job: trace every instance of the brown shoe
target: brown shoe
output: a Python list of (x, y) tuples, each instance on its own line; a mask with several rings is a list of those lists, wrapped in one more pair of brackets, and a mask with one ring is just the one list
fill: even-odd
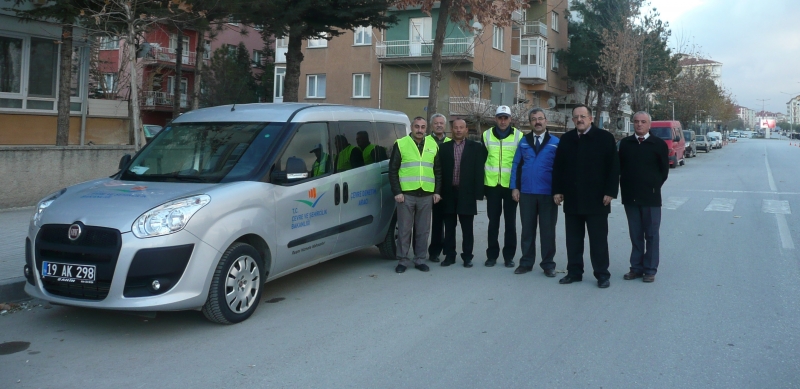
[(624, 273), (623, 279), (626, 280), (631, 280), (643, 277), (643, 275), (642, 273), (638, 273), (631, 271), (625, 274)]
[(643, 275), (643, 282), (647, 283), (651, 283), (654, 282), (655, 278), (655, 275)]

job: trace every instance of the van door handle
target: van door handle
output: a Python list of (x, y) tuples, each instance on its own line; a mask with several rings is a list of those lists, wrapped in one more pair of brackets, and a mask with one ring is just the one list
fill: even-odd
[(340, 201), (340, 187), (338, 183), (336, 183), (335, 186), (334, 194), (335, 200), (335, 205), (339, 205)]
[(345, 182), (343, 185), (343, 202), (346, 203), (348, 202), (349, 194), (348, 185), (349, 184)]

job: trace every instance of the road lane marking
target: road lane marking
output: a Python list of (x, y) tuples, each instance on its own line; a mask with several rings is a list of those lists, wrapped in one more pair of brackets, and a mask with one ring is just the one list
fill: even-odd
[(713, 198), (704, 211), (732, 212), (736, 203), (737, 199), (721, 198)]
[(678, 208), (688, 201), (689, 197), (668, 197), (666, 201), (663, 203), (662, 208), (667, 209), (673, 210), (677, 210)]
[(754, 194), (766, 194), (789, 195), (800, 195), (800, 192), (786, 192), (764, 191), (752, 191), (730, 190), (711, 190), (689, 189), (683, 189), (682, 191), (696, 192), (719, 193), (731, 193)]
[(782, 200), (776, 200), (762, 199), (762, 212), (767, 213), (790, 215), (791, 213), (791, 209), (788, 201)]
[[(795, 248), (785, 215), (782, 213), (775, 213), (777, 223), (782, 245), (783, 248), (792, 250)], [(774, 180), (768, 160), (766, 146), (764, 149), (765, 163), (770, 189), (775, 192), (777, 192), (777, 187)]]

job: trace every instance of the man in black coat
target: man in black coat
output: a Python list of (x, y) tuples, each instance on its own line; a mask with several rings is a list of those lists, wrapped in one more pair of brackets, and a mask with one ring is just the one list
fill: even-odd
[(474, 217), (477, 213), (477, 200), (484, 198), (484, 166), (486, 158), (485, 149), (480, 143), (466, 139), (468, 133), (466, 122), (461, 119), (456, 119), (452, 126), (452, 141), (440, 145), (439, 156), (442, 169), (442, 196), (441, 205), (444, 216), (445, 232), (443, 247), (445, 259), (440, 266), (449, 266), (455, 263), (456, 249), (456, 225), (460, 220), (462, 235), (462, 252), (461, 257), (464, 263), (463, 267), (472, 268), (473, 248), (474, 244), (473, 223)]
[(585, 234), (587, 230), (590, 242), (590, 255), (595, 277), (600, 288), (607, 288), (610, 284), (608, 240), (608, 215), (611, 209), (610, 202), (617, 196), (619, 188), (619, 162), (614, 135), (591, 124), (592, 116), (591, 111), (586, 105), (577, 105), (572, 112), (575, 129), (567, 132), (561, 137), (556, 153), (553, 169), (552, 185), (555, 203), (560, 206), (563, 201), (565, 220), (565, 232), (568, 263), (566, 276), (559, 280), (559, 284), (568, 284), (582, 280), (584, 264), (583, 258)]
[(633, 118), (635, 135), (621, 139), (619, 149), (621, 195), (627, 218), (632, 247), (630, 259), (630, 271), (622, 277), (627, 281), (642, 277), (644, 282), (654, 282), (659, 262), (659, 231), (661, 219), (661, 188), (667, 179), (669, 170), (668, 147), (665, 141), (658, 137), (649, 135), (651, 118), (648, 113), (642, 111), (635, 113)]

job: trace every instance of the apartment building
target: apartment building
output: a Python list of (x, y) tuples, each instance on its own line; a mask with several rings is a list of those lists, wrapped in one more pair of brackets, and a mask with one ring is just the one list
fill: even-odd
[(737, 106), (737, 115), (742, 121), (745, 127), (746, 128), (751, 129), (755, 128), (757, 123), (756, 116), (756, 111), (743, 106)]
[(787, 102), (787, 114), (788, 120), (793, 126), (800, 124), (800, 96), (795, 96)]

